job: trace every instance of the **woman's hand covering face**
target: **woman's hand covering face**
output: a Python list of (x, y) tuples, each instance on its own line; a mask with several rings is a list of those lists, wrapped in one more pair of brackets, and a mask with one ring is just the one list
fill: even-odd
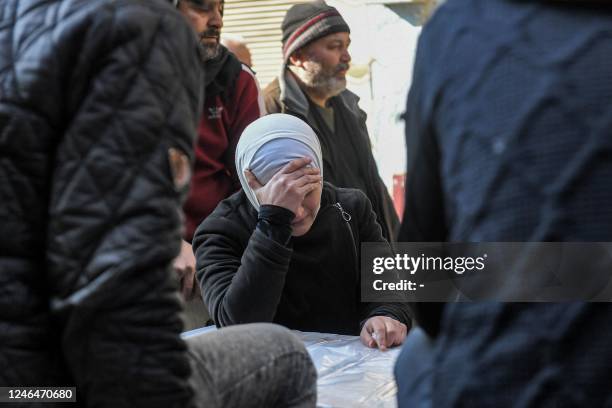
[(297, 215), (299, 212), (305, 197), (311, 192), (321, 186), (322, 180), (320, 173), (320, 169), (308, 166), (313, 159), (308, 158), (300, 158), (290, 162), (272, 177), (266, 185), (261, 185), (257, 179), (249, 170), (245, 170), (245, 175), (249, 185), (254, 191), (260, 205), (273, 205), (285, 208)]

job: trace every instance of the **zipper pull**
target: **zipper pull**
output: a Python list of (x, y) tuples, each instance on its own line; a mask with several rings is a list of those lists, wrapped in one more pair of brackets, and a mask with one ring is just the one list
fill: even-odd
[(342, 217), (346, 222), (350, 222), (352, 218), (350, 214), (345, 211), (339, 202), (338, 202), (334, 204), (334, 207), (338, 208), (341, 212)]

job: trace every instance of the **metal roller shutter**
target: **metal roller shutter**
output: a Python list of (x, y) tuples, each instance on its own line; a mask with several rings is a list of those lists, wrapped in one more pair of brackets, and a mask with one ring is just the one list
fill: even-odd
[(308, 0), (225, 0), (224, 27), (222, 32), (240, 35), (244, 38), (251, 51), (253, 63), (253, 68), (262, 87), (266, 86), (279, 73), (282, 61), (281, 44), (281, 24), (287, 10), (294, 4), (308, 2)]

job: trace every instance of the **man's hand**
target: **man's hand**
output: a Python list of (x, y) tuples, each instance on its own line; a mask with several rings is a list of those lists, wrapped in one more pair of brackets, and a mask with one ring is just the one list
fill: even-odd
[(362, 328), (360, 336), (362, 343), (368, 347), (374, 348), (378, 347), (381, 351), (385, 351), (388, 348), (402, 344), (407, 334), (407, 326), (404, 324), (392, 318), (384, 316), (375, 316), (368, 319)]
[(185, 300), (188, 301), (199, 296), (200, 296), (200, 289), (195, 277), (195, 259), (191, 245), (187, 242), (183, 240), (181, 246), (180, 254), (173, 260), (173, 269), (177, 276), (180, 282), (180, 290)]
[(245, 170), (245, 175), (250, 186), (256, 195), (260, 205), (273, 205), (285, 208), (296, 214), (306, 195), (317, 188), (321, 184), (322, 178), (320, 174), (320, 169), (306, 166), (313, 160), (309, 158), (300, 158), (290, 162), (272, 177), (269, 182), (262, 186), (256, 178), (249, 170)]

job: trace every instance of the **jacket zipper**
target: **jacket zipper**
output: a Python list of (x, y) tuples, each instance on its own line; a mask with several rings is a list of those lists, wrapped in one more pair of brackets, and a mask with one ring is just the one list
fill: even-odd
[(350, 214), (345, 211), (339, 202), (336, 202), (333, 206), (339, 209), (341, 213), (342, 217), (346, 222), (350, 222), (352, 218)]
[(350, 223), (352, 217), (349, 213), (345, 211), (340, 203), (336, 202), (333, 206), (339, 210), (343, 219), (346, 223), (346, 228), (348, 228), (348, 231), (351, 238), (351, 245), (353, 256), (354, 264), (357, 271), (359, 267), (359, 259), (357, 245)]

